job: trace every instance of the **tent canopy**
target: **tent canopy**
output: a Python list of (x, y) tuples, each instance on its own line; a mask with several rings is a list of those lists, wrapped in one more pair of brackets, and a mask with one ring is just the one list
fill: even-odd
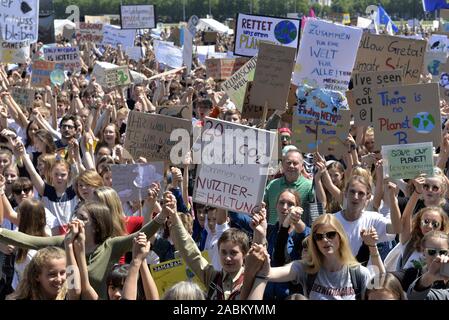
[(76, 27), (75, 23), (70, 20), (66, 19), (55, 19), (54, 22), (55, 35), (61, 34), (63, 33), (63, 29), (65, 25), (68, 25), (74, 28)]
[(207, 18), (201, 18), (197, 26), (197, 30), (204, 31), (209, 29), (213, 29), (211, 30), (214, 31), (231, 35), (233, 34), (233, 30), (216, 20)]

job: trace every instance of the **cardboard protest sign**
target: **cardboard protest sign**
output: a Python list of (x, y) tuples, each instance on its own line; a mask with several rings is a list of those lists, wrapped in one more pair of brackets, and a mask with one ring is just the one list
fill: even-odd
[(448, 45), (449, 45), (449, 41), (447, 35), (436, 34), (432, 34), (428, 42), (428, 46), (427, 51), (434, 51), (443, 52), (447, 51)]
[(53, 61), (64, 64), (64, 69), (74, 71), (79, 71), (81, 68), (80, 56), (78, 47), (51, 47), (45, 46), (43, 48), (45, 60), (49, 61)]
[(121, 29), (150, 29), (156, 27), (154, 5), (120, 5), (120, 11)]
[(383, 146), (381, 151), (383, 160), (383, 169), (384, 177), (388, 177), (392, 179), (414, 179), (421, 174), (425, 174), (428, 176), (433, 176), (434, 169), (433, 150), (433, 146), (432, 142), (426, 142), (422, 143), (415, 143), (404, 145), (391, 145)]
[(388, 145), (405, 144), (423, 142), (433, 142), (434, 145), (439, 145), (441, 140), (441, 122), (439, 92), (438, 84), (434, 83), (425, 84), (377, 88), (373, 90), (374, 102), (376, 106), (374, 109), (374, 116), (375, 146), (376, 150), (380, 150), (382, 145)]
[(35, 43), (38, 39), (39, 15), (39, 1), (37, 0), (18, 1), (6, 0), (2, 0), (0, 3), (0, 38), (7, 42), (13, 43), (27, 41), (30, 43)]
[(352, 91), (347, 91), (346, 94), (350, 108), (354, 117), (354, 123), (358, 126), (370, 126), (373, 122), (373, 108), (375, 108), (372, 88), (379, 87), (402, 85), (402, 70), (394, 70), (392, 71), (369, 72), (353, 73), (352, 79), (353, 87)]
[(183, 54), (180, 48), (177, 47), (173, 44), (169, 42), (154, 40), (154, 51), (156, 58), (158, 62), (166, 65), (173, 68), (177, 68), (182, 67), (183, 63)]
[(131, 78), (129, 72), (128, 66), (121, 66), (119, 67), (105, 70), (105, 83), (107, 87), (123, 86), (131, 84)]
[(47, 61), (43, 61), (37, 60), (39, 61), (33, 61), (32, 66), (31, 86), (34, 87), (41, 87), (45, 88), (46, 86), (50, 86), (51, 84), (50, 76), (52, 71), (55, 70), (56, 64), (56, 62)]
[(103, 25), (103, 40), (102, 45), (107, 45), (108, 44), (116, 48), (120, 44), (122, 48), (129, 47), (133, 47), (136, 33), (136, 30), (123, 30), (116, 26), (110, 25)]
[(28, 110), (33, 107), (32, 106), (34, 101), (35, 95), (35, 91), (36, 90), (22, 87), (13, 87), (12, 90), (12, 96), (14, 100), (22, 109), (23, 110)]
[(259, 51), (257, 63), (254, 76), (254, 81), (250, 98), (250, 104), (255, 106), (268, 107), (272, 109), (285, 109), (288, 94), (290, 86), (290, 82), (296, 50), (295, 48), (287, 47), (261, 42), (259, 47)]
[(232, 58), (228, 59), (206, 59), (206, 74), (207, 78), (211, 77), (215, 80), (227, 80), (239, 69), (248, 61), (246, 58)]
[(290, 47), (296, 49), (298, 45), (300, 30), (300, 20), (296, 19), (277, 18), (275, 17), (251, 15), (238, 13), (235, 34), (235, 40), (234, 53), (238, 55), (250, 57), (257, 55), (260, 41), (265, 41), (277, 45)]
[(217, 32), (209, 31), (205, 31), (203, 34), (203, 42), (209, 44), (215, 44), (217, 41), (217, 37), (218, 33)]
[(10, 43), (0, 40), (0, 60), (4, 63), (27, 63), (30, 58), (30, 45), (29, 41)]
[(77, 24), (76, 33), (76, 38), (79, 43), (89, 42), (93, 42), (97, 44), (101, 44), (103, 41), (103, 28), (104, 24), (102, 23), (96, 23), (80, 22)]
[(311, 153), (316, 152), (317, 148), (321, 155), (332, 155), (337, 159), (341, 159), (348, 149), (344, 142), (348, 136), (350, 125), (351, 111), (343, 109), (339, 111), (338, 120), (335, 126), (321, 122), (317, 124), (315, 119), (305, 118), (299, 115), (297, 106), (293, 109), (292, 139), (292, 143), (305, 153)]
[(227, 80), (221, 84), (221, 89), (225, 91), (238, 110), (242, 111), (243, 102), (245, 97), (246, 85), (248, 81), (252, 81), (254, 77), (254, 73), (257, 61), (257, 56), (252, 58), (244, 65), (238, 70)]
[(156, 106), (156, 113), (158, 114), (189, 120), (193, 119), (192, 118), (192, 104), (188, 104), (190, 105), (180, 106), (174, 106), (170, 105), (166, 106)]
[(262, 200), (267, 177), (267, 169), (270, 162), (275, 143), (276, 133), (232, 123), (212, 118), (206, 118), (201, 137), (201, 149), (202, 161), (198, 168), (194, 190), (193, 201), (238, 212), (251, 213), (255, 206), (260, 204)]
[(422, 66), (427, 44), (427, 40), (417, 40), (385, 35), (378, 35), (365, 32), (361, 39), (357, 55), (354, 71), (362, 72), (377, 71), (386, 71), (398, 69), (402, 69), (404, 84), (411, 84), (419, 82), (422, 71)]
[(120, 164), (111, 166), (112, 174), (112, 187), (118, 194), (122, 202), (137, 200), (144, 200), (147, 195), (147, 190), (153, 182), (161, 182), (164, 177), (164, 162), (151, 162), (153, 163), (141, 164)]
[(76, 38), (76, 28), (70, 25), (65, 25), (63, 26), (62, 37), (63, 39), (70, 40), (74, 38)]
[(183, 129), (191, 135), (192, 129), (192, 124), (191, 120), (187, 120), (156, 114), (149, 114), (135, 111), (131, 111), (128, 118), (126, 133), (125, 148), (135, 159), (139, 157), (145, 157), (149, 161), (169, 161), (172, 147), (176, 145), (177, 141), (170, 141), (171, 132), (176, 129)]
[[(198, 285), (203, 291), (207, 291), (205, 287), (201, 280), (191, 271), (182, 259), (172, 259), (174, 260), (169, 260), (162, 263), (150, 265), (151, 274), (156, 284), (158, 290), (159, 296), (163, 296), (167, 290), (176, 284), (182, 281), (192, 281)], [(209, 256), (207, 251), (203, 251), (202, 255), (205, 259), (209, 261)]]
[(305, 85), (299, 86), (296, 91), (297, 105), (295, 112), (299, 116), (305, 118), (310, 118), (320, 122), (332, 125), (336, 125), (340, 119), (339, 115), (339, 111), (343, 109), (349, 109), (346, 97), (341, 92), (337, 91), (315, 88)]
[(338, 25), (325, 21), (308, 19), (306, 23), (301, 39), (300, 46), (296, 60), (295, 70), (292, 82), (297, 85), (307, 84), (313, 87), (318, 87), (330, 90), (344, 91), (348, 89), (349, 80), (353, 69), (357, 51), (362, 34), (362, 29), (354, 27)]
[(447, 52), (439, 52), (427, 51), (425, 54), (423, 69), (424, 74), (430, 73), (432, 76), (432, 80), (436, 82), (440, 79), (439, 78), (441, 72), (440, 70), (442, 66), (446, 63), (447, 59)]

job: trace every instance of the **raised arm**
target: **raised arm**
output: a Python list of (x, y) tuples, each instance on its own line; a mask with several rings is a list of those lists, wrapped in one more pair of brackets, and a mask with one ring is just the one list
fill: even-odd
[(385, 178), (385, 183), (388, 190), (388, 192), (390, 200), (390, 208), (391, 212), (390, 215), (391, 223), (387, 224), (386, 229), (387, 233), (390, 234), (400, 234), (402, 230), (401, 217), (400, 209), (399, 208), (396, 190), (397, 188), (396, 184), (390, 182), (386, 179)]
[(68, 292), (67, 296), (68, 300), (79, 300), (81, 295), (81, 290), (82, 290), (80, 274), (73, 247), (73, 242), (79, 230), (76, 222), (69, 224), (69, 232), (65, 235), (64, 242), (67, 264), (67, 268)]
[(407, 203), (401, 218), (402, 229), (399, 238), (401, 243), (404, 244), (408, 242), (411, 238), (412, 228), (412, 223), (413, 213), (420, 196), (423, 192), (423, 185), (425, 181), (425, 177), (419, 177), (413, 180), (414, 190), (411, 195)]
[(371, 260), (372, 264), (376, 267), (378, 272), (375, 273), (380, 274), (386, 273), (386, 271), (385, 267), (381, 258), (376, 243), (377, 245), (378, 237), (377, 232), (375, 228), (372, 227), (368, 230), (363, 229), (361, 232), (361, 236), (363, 240), (364, 243), (368, 246)]
[(8, 230), (0, 227), (0, 242), (13, 245), (18, 247), (37, 250), (49, 246), (64, 247), (64, 236), (43, 237), (37, 236), (31, 236), (26, 234), (22, 232)]
[(34, 186), (40, 195), (43, 196), (45, 188), (45, 183), (42, 178), (38, 173), (35, 168), (28, 154), (26, 153), (24, 145), (20, 141), (16, 141), (15, 148), (14, 152), (16, 156), (21, 158), (30, 176), (30, 178)]

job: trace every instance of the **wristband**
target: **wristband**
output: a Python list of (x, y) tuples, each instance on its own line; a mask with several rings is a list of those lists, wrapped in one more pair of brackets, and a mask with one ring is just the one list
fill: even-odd
[(264, 280), (268, 280), (268, 276), (266, 276), (256, 275), (255, 278)]

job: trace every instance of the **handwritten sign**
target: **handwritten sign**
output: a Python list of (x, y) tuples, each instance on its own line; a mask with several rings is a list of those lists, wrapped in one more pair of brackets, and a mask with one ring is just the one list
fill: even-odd
[(296, 60), (295, 70), (292, 82), (297, 85), (303, 84), (307, 84), (313, 87), (318, 87), (330, 90), (346, 91), (355, 62), (357, 50), (362, 34), (362, 29), (346, 26), (338, 25), (325, 21), (308, 19), (305, 25), (305, 28), (301, 38), (300, 46)]
[(163, 106), (156, 106), (156, 113), (159, 114), (183, 119), (190, 120), (192, 119), (192, 104), (188, 104), (190, 105), (180, 106), (171, 105)]
[(172, 43), (163, 41), (158, 41), (154, 40), (154, 50), (156, 58), (158, 62), (166, 65), (173, 68), (178, 68), (182, 67), (183, 63), (183, 54), (181, 49), (177, 47)]
[(352, 75), (353, 89), (346, 92), (346, 94), (350, 108), (353, 112), (355, 125), (360, 126), (367, 126), (373, 124), (373, 109), (374, 107), (373, 88), (396, 85), (402, 85), (402, 70), (394, 70), (392, 71), (369, 72), (355, 73)]
[(429, 73), (432, 75), (432, 79), (435, 83), (436, 82), (440, 79), (439, 78), (441, 72), (441, 68), (446, 64), (447, 58), (447, 52), (441, 52), (427, 51), (425, 54), (424, 60), (423, 71), (425, 74)]
[(154, 182), (161, 182), (163, 179), (164, 162), (154, 162), (149, 164), (125, 164), (113, 165), (111, 166), (112, 174), (112, 187), (118, 194), (122, 202), (137, 200), (144, 200), (146, 197), (148, 187)]
[(202, 161), (198, 168), (197, 176), (194, 189), (193, 201), (238, 212), (251, 213), (253, 208), (262, 200), (267, 177), (265, 171), (270, 163), (276, 136), (274, 132), (258, 129), (211, 118), (206, 118), (202, 133), (201, 147)]
[(43, 52), (44, 50), (44, 56), (47, 61), (53, 61), (64, 64), (64, 69), (72, 70), (73, 71), (77, 71), (81, 69), (81, 64), (80, 60), (79, 47), (44, 47)]
[(263, 107), (266, 105), (272, 109), (285, 109), (288, 94), (290, 86), (290, 82), (296, 50), (295, 48), (287, 47), (261, 42), (260, 45), (257, 63), (254, 77), (254, 81), (250, 98), (250, 104)]
[(156, 114), (149, 114), (135, 111), (131, 111), (128, 120), (126, 134), (125, 147), (136, 160), (139, 157), (144, 157), (149, 161), (169, 161), (172, 147), (178, 142), (170, 140), (170, 136), (173, 130), (178, 129), (183, 129), (191, 135), (192, 129), (192, 124), (191, 120), (187, 120)]
[(433, 176), (434, 169), (433, 150), (433, 146), (432, 142), (426, 142), (424, 143), (416, 143), (404, 145), (393, 145), (383, 146), (381, 151), (383, 159), (384, 177), (389, 177), (393, 179), (413, 179), (421, 174), (425, 174), (428, 176)]
[(121, 66), (119, 67), (105, 70), (105, 76), (104, 78), (106, 86), (108, 87), (123, 86), (131, 84), (131, 78), (129, 72), (128, 66)]
[(120, 5), (120, 13), (121, 25), (122, 29), (150, 29), (156, 27), (154, 5)]
[(138, 61), (145, 55), (145, 48), (143, 47), (138, 46), (136, 47), (126, 47), (125, 50), (125, 54), (131, 59)]
[(231, 100), (239, 111), (242, 111), (246, 88), (246, 84), (254, 79), (254, 73), (256, 66), (257, 60), (257, 56), (252, 58), (244, 65), (238, 70), (227, 80), (221, 84), (221, 89), (227, 93)]
[(361, 40), (357, 55), (354, 71), (362, 72), (377, 71), (386, 71), (398, 69), (402, 69), (403, 75), (403, 80), (404, 84), (411, 84), (419, 82), (422, 71), (423, 61), (427, 44), (427, 40), (417, 40), (385, 35), (377, 35), (364, 32)]
[(332, 125), (320, 122), (317, 127), (315, 119), (305, 118), (298, 113), (298, 108), (297, 107), (293, 110), (292, 139), (292, 143), (299, 148), (302, 152), (309, 153), (316, 152), (317, 148), (322, 155), (333, 155), (336, 159), (341, 159), (344, 153), (347, 153), (347, 148), (345, 142), (349, 132), (351, 114), (350, 110), (343, 109), (339, 111), (339, 117), (336, 124)]
[(27, 41), (31, 43), (37, 42), (38, 38), (39, 10), (39, 1), (37, 0), (18, 1), (6, 0), (2, 0), (0, 3), (0, 38), (7, 42), (13, 43)]
[(89, 42), (93, 42), (97, 44), (101, 44), (103, 41), (103, 28), (104, 24), (102, 23), (95, 23), (81, 22), (77, 24), (76, 33), (76, 38), (79, 43)]
[(123, 47), (133, 47), (135, 38), (136, 30), (123, 30), (116, 26), (110, 25), (103, 25), (103, 40), (102, 44), (106, 46), (108, 44), (116, 48), (119, 44)]
[(248, 61), (246, 58), (232, 58), (228, 59), (206, 59), (206, 72), (207, 78), (211, 77), (215, 80), (227, 80), (239, 69)]
[(447, 35), (436, 34), (432, 34), (429, 40), (428, 45), (427, 51), (446, 52), (449, 44), (449, 41)]
[(434, 83), (425, 84), (379, 88), (373, 89), (374, 103), (376, 106), (374, 113), (375, 146), (376, 150), (381, 150), (381, 145), (388, 145), (405, 144), (423, 142), (433, 142), (434, 145), (439, 145), (441, 141), (441, 122), (439, 92), (438, 84)]
[(22, 87), (13, 87), (12, 90), (12, 96), (14, 100), (22, 109), (23, 110), (28, 110), (33, 107), (32, 106), (34, 101), (35, 95), (35, 90)]
[(243, 14), (239, 13), (237, 17), (234, 53), (237, 55), (252, 57), (258, 54), (260, 40), (277, 45), (285, 46), (297, 49), (298, 45), (300, 29), (300, 20), (262, 16)]
[(29, 41), (11, 43), (0, 40), (0, 60), (4, 63), (27, 63), (30, 58), (30, 45)]
[(55, 62), (47, 61), (42, 61), (38, 60), (40, 61), (33, 61), (32, 66), (31, 86), (34, 87), (41, 87), (45, 88), (46, 86), (50, 86), (51, 84), (50, 76), (52, 71), (55, 69), (56, 64)]

